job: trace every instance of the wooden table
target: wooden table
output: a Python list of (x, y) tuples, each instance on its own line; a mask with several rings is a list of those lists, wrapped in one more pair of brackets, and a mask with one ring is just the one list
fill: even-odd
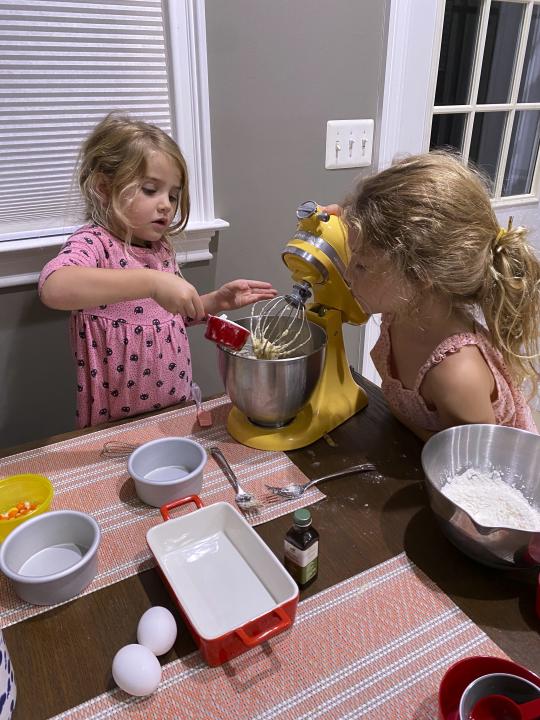
[[(313, 522), (320, 534), (320, 567), (318, 579), (300, 597), (304, 598), (405, 551), (411, 560), (440, 586), (444, 592), (512, 658), (540, 674), (540, 643), (537, 635), (540, 625), (534, 611), (536, 571), (493, 570), (469, 560), (443, 537), (428, 506), (420, 462), (421, 442), (390, 415), (379, 389), (364, 379), (358, 379), (369, 395), (369, 406), (330, 434), (337, 445), (333, 446), (323, 439), (308, 447), (287, 453), (308, 477), (316, 477), (344, 465), (343, 457), (350, 465), (368, 460), (375, 463), (382, 477), (379, 481), (364, 475), (336, 479), (321, 486), (327, 498), (311, 507)], [(174, 648), (160, 660), (165, 664), (196, 649), (155, 570), (149, 570), (3, 630), (15, 670), (18, 696), (14, 720), (40, 720), (70, 708), (115, 686), (111, 676), (112, 657), (121, 646), (136, 641), (136, 627), (141, 614), (153, 604), (169, 607), (179, 622), (179, 636)], [(255, 528), (278, 557), (282, 557), (283, 536), (292, 523), (289, 514)], [(27, 445), (2, 454), (6, 455), (31, 447)]]

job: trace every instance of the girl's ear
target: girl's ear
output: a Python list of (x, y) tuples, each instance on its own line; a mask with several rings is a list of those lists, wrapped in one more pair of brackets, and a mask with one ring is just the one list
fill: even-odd
[(109, 204), (110, 198), (110, 185), (109, 180), (105, 174), (99, 173), (96, 178), (96, 182), (95, 187), (97, 193), (104, 206)]

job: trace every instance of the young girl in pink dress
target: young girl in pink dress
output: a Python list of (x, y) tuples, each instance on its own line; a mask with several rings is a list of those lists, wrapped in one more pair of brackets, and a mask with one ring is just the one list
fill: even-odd
[(381, 334), (371, 354), (382, 381), (382, 390), (394, 415), (422, 439), (450, 426), (473, 423), (499, 424), (537, 432), (532, 415), (520, 387), (527, 379), (536, 391), (539, 377), (533, 363), (539, 356), (540, 310), (540, 265), (522, 227), (500, 229), (482, 178), (450, 153), (434, 152), (403, 159), (384, 171), (361, 182), (343, 209), (352, 256), (347, 274), (355, 295), (367, 313), (382, 313)]
[(113, 113), (99, 123), (82, 146), (79, 165), (78, 182), (85, 203), (87, 223), (71, 236), (58, 255), (46, 265), (41, 274), (38, 288), (43, 303), (55, 309), (71, 310), (71, 341), (77, 367), (77, 418), (79, 427), (94, 425), (173, 405), (190, 398), (192, 375), (190, 351), (185, 325), (220, 311), (238, 308), (275, 295), (275, 291), (269, 283), (239, 279), (227, 283), (217, 290), (202, 296), (180, 275), (170, 240), (187, 225), (190, 204), (186, 163), (176, 143), (165, 133), (155, 126)]

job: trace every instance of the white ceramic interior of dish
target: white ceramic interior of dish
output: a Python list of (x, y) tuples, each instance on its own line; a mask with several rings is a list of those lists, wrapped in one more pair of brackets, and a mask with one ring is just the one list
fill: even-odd
[(134, 481), (138, 497), (145, 503), (156, 507), (160, 507), (177, 499), (201, 492), (204, 467), (207, 460), (207, 455), (202, 445), (188, 438), (180, 437), (164, 437), (145, 443), (132, 452), (128, 460), (128, 470)]
[(217, 638), (271, 611), (276, 607), (296, 597), (298, 588), (276, 557), (246, 521), (227, 503), (217, 503), (184, 516), (175, 518), (150, 529), (147, 534), (148, 543), (180, 604), (200, 636), (206, 639)]

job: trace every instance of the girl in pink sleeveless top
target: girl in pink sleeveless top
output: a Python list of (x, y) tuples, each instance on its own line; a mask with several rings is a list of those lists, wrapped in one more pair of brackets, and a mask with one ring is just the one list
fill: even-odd
[(499, 424), (522, 429), (537, 433), (537, 429), (530, 409), (522, 393), (516, 386), (509, 373), (500, 353), (494, 348), (485, 331), (479, 328), (472, 332), (457, 333), (443, 340), (420, 367), (412, 388), (404, 387), (400, 380), (392, 375), (392, 351), (389, 328), (392, 317), (383, 314), (380, 336), (371, 353), (374, 364), (382, 380), (381, 387), (389, 405), (394, 411), (409, 427), (420, 428), (432, 434), (445, 428), (435, 407), (428, 406), (420, 391), (424, 378), (434, 366), (442, 362), (451, 354), (458, 353), (464, 346), (475, 346), (479, 351), (493, 376), (495, 389), (492, 405), (495, 424)]
[(539, 358), (540, 302), (540, 263), (527, 242), (524, 227), (500, 229), (482, 177), (450, 153), (439, 151), (403, 159), (384, 171), (361, 182), (343, 210), (352, 254), (347, 275), (356, 298), (368, 313), (382, 313), (381, 335), (371, 354), (382, 379), (382, 390), (394, 415), (424, 440), (444, 428), (462, 424), (477, 423), (500, 424), (538, 432), (521, 387), (526, 380), (536, 391), (538, 378), (534, 364)]

